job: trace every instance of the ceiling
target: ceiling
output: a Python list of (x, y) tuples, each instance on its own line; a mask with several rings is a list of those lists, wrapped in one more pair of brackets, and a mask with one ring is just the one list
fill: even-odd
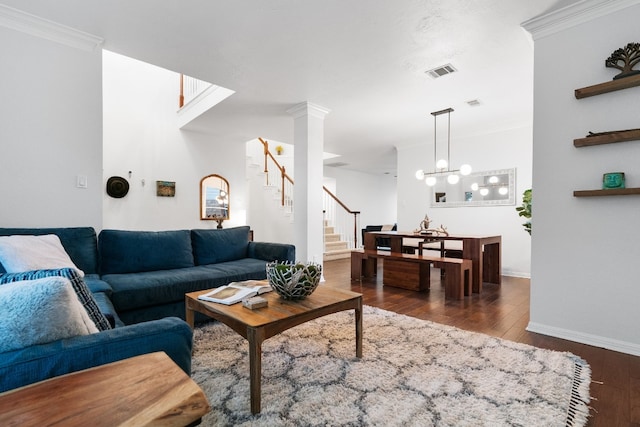
[[(519, 26), (525, 20), (577, 1), (565, 0), (243, 0), (230, 1), (210, 0), (55, 0), (0, 0), (6, 5), (103, 38), (106, 49), (232, 89), (236, 93), (189, 125), (191, 130), (210, 133), (228, 143), (243, 143), (257, 137), (293, 144), (293, 118), (285, 111), (304, 100), (332, 110), (325, 118), (325, 151), (342, 155), (328, 162), (344, 162), (343, 168), (373, 173), (396, 173), (396, 147), (425, 144), (433, 134), (433, 119), (430, 112), (452, 107), (452, 137), (530, 124), (533, 116), (533, 46), (530, 36)], [(459, 72), (436, 79), (426, 76), (425, 71), (451, 62)], [(477, 99), (481, 105), (472, 107), (466, 102)]]

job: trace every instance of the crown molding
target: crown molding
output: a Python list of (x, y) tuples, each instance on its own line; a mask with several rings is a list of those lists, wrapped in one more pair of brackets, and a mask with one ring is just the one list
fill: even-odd
[(104, 40), (101, 38), (34, 15), (0, 4), (0, 26), (1, 26), (78, 49), (91, 52), (103, 44)]
[(287, 112), (294, 117), (294, 119), (305, 116), (310, 116), (322, 119), (331, 112), (331, 110), (313, 103), (309, 102), (303, 102), (298, 104), (287, 110)]
[(531, 34), (534, 40), (540, 39), (564, 30), (606, 15), (613, 13), (631, 6), (640, 4), (640, 0), (583, 0), (565, 7), (539, 16), (526, 21), (520, 25)]

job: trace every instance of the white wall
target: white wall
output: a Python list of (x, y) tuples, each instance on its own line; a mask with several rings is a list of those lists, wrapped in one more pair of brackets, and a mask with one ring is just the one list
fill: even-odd
[[(272, 179), (273, 186), (266, 187), (267, 180), (264, 173), (264, 149), (261, 143), (256, 139), (246, 143), (247, 172), (247, 195), (248, 201), (247, 220), (254, 232), (254, 240), (282, 243), (294, 244), (294, 233), (293, 216), (281, 204), (281, 196), (278, 190), (280, 185), (280, 179)], [(285, 149), (284, 154), (277, 157), (278, 161), (289, 173), (293, 171), (293, 146), (281, 143), (269, 142), (269, 148), (274, 154), (276, 145), (282, 145)], [(269, 160), (268, 167), (274, 169), (273, 163)]]
[(534, 166), (533, 193), (534, 207), (530, 330), (634, 354), (640, 355), (640, 329), (638, 323), (640, 293), (636, 264), (640, 258), (640, 196), (580, 198), (573, 197), (573, 190), (600, 189), (604, 172), (625, 172), (628, 187), (640, 187), (640, 141), (579, 148), (573, 146), (573, 139), (584, 137), (590, 131), (597, 132), (637, 128), (640, 116), (640, 87), (633, 88), (578, 100), (574, 96), (575, 89), (609, 81), (618, 71), (604, 67), (605, 59), (616, 49), (638, 40), (638, 21), (640, 5), (636, 5), (535, 40), (535, 97), (533, 162)]
[(532, 130), (531, 125), (522, 127), (463, 137), (452, 138), (451, 151), (458, 154), (451, 159), (454, 169), (464, 163), (470, 164), (475, 172), (499, 169), (516, 168), (516, 205), (467, 207), (430, 207), (433, 189), (415, 178), (415, 171), (419, 169), (433, 170), (433, 142), (420, 146), (398, 147), (398, 229), (409, 231), (417, 229), (427, 213), (435, 226), (444, 225), (451, 234), (502, 235), (502, 273), (506, 275), (526, 277), (530, 275), (530, 249), (531, 239), (522, 226), (523, 218), (519, 217), (515, 209), (521, 202), (521, 195), (525, 189), (531, 188)]
[[(121, 176), (129, 180), (130, 188), (128, 195), (120, 199), (111, 198), (104, 191), (104, 228), (139, 230), (161, 230), (185, 228), (216, 228), (216, 221), (203, 221), (199, 219), (199, 183), (202, 177), (214, 173), (221, 175), (229, 181), (230, 205), (230, 219), (223, 224), (224, 228), (246, 224), (247, 210), (245, 168), (245, 146), (241, 144), (230, 144), (201, 133), (179, 130), (177, 124), (178, 74), (143, 62), (105, 51), (104, 56), (104, 183), (111, 176)], [(176, 197), (156, 197), (156, 180), (176, 182)]]
[[(84, 51), (0, 27), (0, 49), (3, 59), (0, 69), (0, 91), (3, 100), (0, 104), (0, 215), (0, 227), (91, 226), (99, 229), (102, 221), (102, 151), (101, 55), (99, 49), (95, 52)], [(76, 187), (76, 175), (87, 176), (88, 189), (80, 189)]]
[[(396, 222), (396, 179), (389, 175), (374, 175), (341, 168), (324, 166), (322, 183), (352, 210), (361, 212), (358, 219), (360, 229), (369, 224), (392, 224)], [(261, 144), (257, 140), (247, 143), (247, 157), (251, 159), (247, 172), (250, 206), (248, 215), (249, 221), (257, 236), (263, 236), (260, 240), (288, 243), (294, 243), (293, 219), (280, 205), (280, 197), (275, 188), (267, 190), (264, 186), (264, 158)], [(293, 154), (294, 146), (289, 144), (269, 142), (270, 151), (275, 152), (275, 145), (283, 145), (285, 150), (282, 156), (276, 156), (279, 163), (285, 167), (288, 174), (293, 175)], [(362, 244), (360, 233), (358, 233), (358, 244)]]
[[(359, 228), (361, 229), (368, 225), (396, 224), (397, 220), (397, 187), (396, 178), (392, 175), (376, 175), (354, 171), (337, 167), (324, 167), (324, 176), (335, 180), (335, 195), (353, 211), (360, 211), (359, 220)], [(361, 235), (359, 231), (358, 236), (358, 244), (362, 246)]]

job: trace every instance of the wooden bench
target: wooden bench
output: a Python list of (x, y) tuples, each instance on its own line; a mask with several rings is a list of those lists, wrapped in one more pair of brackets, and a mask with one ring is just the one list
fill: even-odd
[(351, 250), (351, 279), (355, 281), (360, 281), (362, 277), (372, 277), (376, 274), (377, 268), (377, 259), (375, 258), (369, 260), (364, 253), (363, 249)]
[(470, 295), (472, 264), (471, 260), (465, 259), (434, 256), (435, 255), (411, 254), (373, 250), (354, 250), (351, 254), (351, 274), (352, 280), (360, 280), (362, 276), (371, 277), (376, 273), (376, 259), (384, 259), (383, 274), (383, 284), (406, 289), (420, 291), (430, 289), (430, 264), (445, 271), (445, 297), (452, 299), (462, 299), (466, 295)]

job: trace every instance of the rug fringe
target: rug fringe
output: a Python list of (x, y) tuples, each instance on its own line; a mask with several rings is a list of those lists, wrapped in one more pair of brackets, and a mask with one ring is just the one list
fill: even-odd
[(574, 355), (574, 374), (572, 384), (571, 398), (569, 404), (566, 425), (567, 427), (584, 426), (587, 422), (590, 415), (590, 410), (588, 405), (590, 401), (589, 387), (591, 382), (591, 371), (590, 367), (586, 361)]

